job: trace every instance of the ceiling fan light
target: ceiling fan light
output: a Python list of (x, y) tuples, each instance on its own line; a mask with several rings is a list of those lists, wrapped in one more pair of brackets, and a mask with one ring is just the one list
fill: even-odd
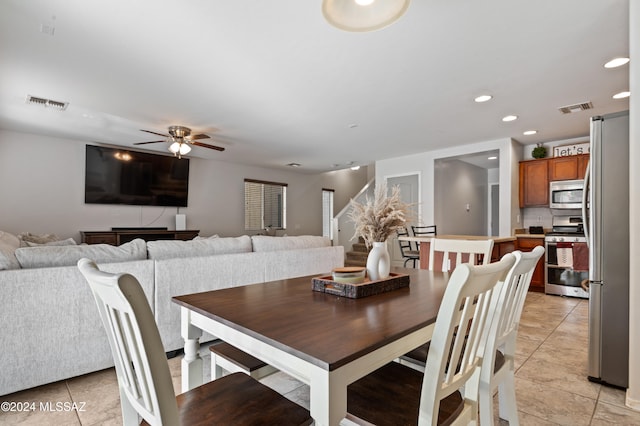
[(390, 25), (399, 19), (406, 11), (410, 4), (410, 0), (377, 0), (373, 1), (353, 0), (323, 0), (322, 11), (325, 18), (330, 24), (344, 31), (357, 32), (375, 31)]
[(169, 151), (175, 154), (177, 154), (181, 149), (181, 144), (178, 142), (174, 142), (168, 147)]
[(179, 151), (180, 155), (184, 155), (188, 154), (191, 150), (191, 147), (186, 143), (182, 143), (179, 148)]

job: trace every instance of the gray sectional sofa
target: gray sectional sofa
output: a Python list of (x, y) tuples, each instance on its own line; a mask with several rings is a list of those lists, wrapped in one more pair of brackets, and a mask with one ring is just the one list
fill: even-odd
[(154, 313), (166, 351), (170, 352), (182, 348), (183, 342), (180, 333), (180, 309), (170, 298), (177, 295), (308, 275), (322, 274), (344, 264), (344, 249), (340, 246), (331, 246), (327, 238), (312, 236), (275, 237), (246, 236), (218, 238), (199, 238), (189, 241), (152, 241), (136, 240), (118, 247), (102, 245), (86, 245), (22, 247), (15, 250), (15, 258), (4, 262), (4, 269), (0, 270), (0, 323), (2, 327), (0, 334), (0, 396), (25, 389), (107, 368), (113, 366), (111, 352), (89, 287), (75, 266), (78, 259), (84, 257), (96, 259), (101, 268), (106, 271), (131, 273), (140, 281)]

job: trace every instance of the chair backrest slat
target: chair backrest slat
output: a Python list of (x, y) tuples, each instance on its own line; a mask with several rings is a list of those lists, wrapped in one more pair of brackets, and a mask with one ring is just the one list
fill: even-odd
[(111, 347), (121, 394), (123, 420), (131, 419), (130, 409), (134, 410), (151, 425), (178, 424), (178, 412), (173, 385), (165, 353), (153, 314), (140, 284), (131, 274), (112, 274), (100, 271), (95, 263), (88, 259), (81, 259), (77, 266), (90, 285)]
[(495, 346), (499, 346), (505, 341), (513, 337), (515, 339), (522, 311), (532, 277), (537, 263), (544, 253), (545, 249), (541, 246), (536, 246), (532, 252), (526, 253), (518, 251), (514, 252), (516, 262), (506, 279), (504, 288), (499, 302), (503, 311), (498, 313), (495, 319), (496, 323), (492, 329), (490, 339), (492, 338), (496, 341)]
[(438, 313), (426, 363), (420, 403), (420, 417), (424, 419), (436, 419), (439, 406), (439, 401), (464, 386), (474, 386), (477, 390), (477, 381), (473, 385), (468, 383), (472, 377), (480, 377), (476, 372), (482, 359), (484, 344), (492, 319), (491, 309), (502, 287), (502, 283), (515, 260), (515, 256), (508, 254), (501, 261), (486, 265), (475, 266), (468, 264), (459, 264), (451, 275)]
[[(476, 258), (482, 255), (482, 264), (486, 264), (490, 263), (491, 255), (494, 243), (492, 239), (482, 240), (473, 240), (453, 239), (433, 238), (430, 243), (429, 266), (429, 270), (436, 270), (436, 253), (443, 253), (441, 271), (449, 271), (453, 269), (458, 265), (463, 264), (463, 255), (468, 255), (467, 263), (476, 265)], [(451, 264), (449, 256), (455, 254), (455, 265)]]

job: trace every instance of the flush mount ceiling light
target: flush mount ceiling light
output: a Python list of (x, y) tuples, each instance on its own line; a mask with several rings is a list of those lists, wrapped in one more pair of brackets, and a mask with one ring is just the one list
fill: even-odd
[(611, 60), (607, 62), (604, 66), (606, 68), (615, 68), (624, 65), (628, 63), (630, 59), (626, 57), (619, 57)]
[(516, 120), (519, 117), (515, 115), (508, 115), (502, 118), (503, 123), (504, 122), (508, 122)]
[(490, 95), (481, 95), (477, 97), (473, 100), (477, 103), (481, 103), (486, 102), (492, 99), (492, 96)]
[(364, 32), (377, 30), (385, 27), (397, 21), (405, 12), (409, 6), (410, 0), (323, 0), (322, 7), (322, 11), (325, 18), (330, 24), (342, 30), (353, 32)]
[(612, 96), (614, 100), (615, 99), (622, 99), (630, 97), (630, 92), (628, 91), (622, 91), (624, 92), (620, 92)]

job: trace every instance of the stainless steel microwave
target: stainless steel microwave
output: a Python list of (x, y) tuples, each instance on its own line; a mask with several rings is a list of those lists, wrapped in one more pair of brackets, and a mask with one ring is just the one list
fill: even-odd
[(549, 194), (550, 206), (551, 209), (581, 209), (583, 196), (584, 184), (584, 180), (566, 180), (564, 181), (554, 181), (550, 182), (550, 190)]

